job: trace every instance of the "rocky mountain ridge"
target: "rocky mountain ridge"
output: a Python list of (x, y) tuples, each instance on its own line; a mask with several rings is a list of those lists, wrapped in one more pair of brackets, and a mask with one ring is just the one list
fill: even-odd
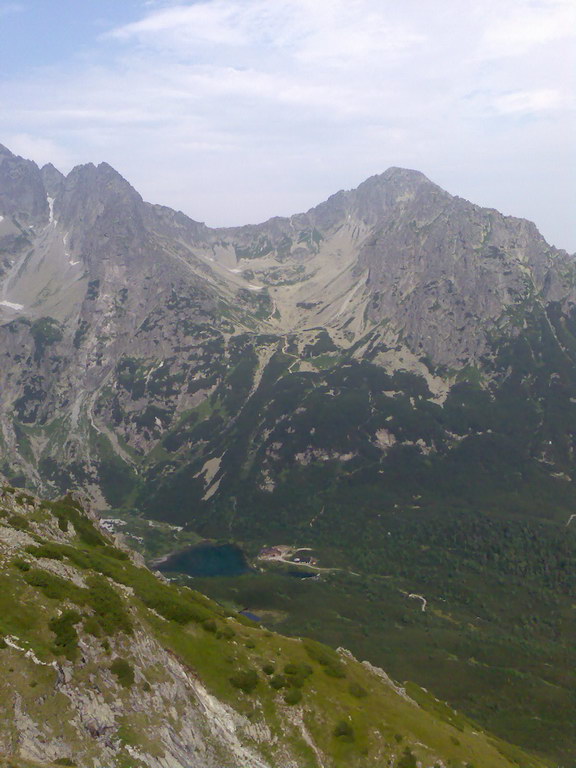
[[(88, 465), (89, 430), (107, 434), (115, 453), (129, 463), (130, 448), (146, 455), (158, 442), (158, 436), (215, 388), (194, 383), (220, 379), (214, 368), (234, 354), (226, 348), (245, 332), (261, 339), (252, 345), (262, 368), (277, 346), (286, 352), (290, 343), (301, 371), (308, 366), (301, 352), (319, 341), (359, 360), (368, 355), (388, 370), (409, 370), (425, 378), (433, 393), (443, 399), (451, 376), (468, 367), (485, 368), (492, 336), (517, 336), (513, 314), (532, 301), (542, 307), (555, 301), (566, 314), (574, 307), (574, 259), (548, 246), (530, 223), (483, 209), (449, 195), (417, 172), (393, 168), (364, 182), (356, 191), (340, 192), (305, 214), (234, 229), (211, 230), (172, 210), (144, 203), (138, 193), (107, 164), (78, 166), (66, 178), (50, 165), (41, 169), (2, 148), (0, 170), (0, 249), (3, 254), (1, 350), (5, 351), (2, 382), (5, 411), (18, 412), (17, 422), (43, 427), (57, 416), (68, 421), (67, 459)], [(162, 376), (187, 385), (166, 396), (145, 435), (123, 431), (129, 450), (122, 450), (110, 433), (111, 405), (99, 425), (95, 405), (110, 384), (118, 389), (118, 367), (131, 356)], [(9, 415), (3, 416), (3, 438), (20, 466), (42, 486), (38, 466), (43, 450), (31, 440), (32, 462), (23, 456)], [(201, 356), (205, 344), (218, 350), (219, 363)], [(188, 353), (187, 365), (173, 356), (178, 349)]]

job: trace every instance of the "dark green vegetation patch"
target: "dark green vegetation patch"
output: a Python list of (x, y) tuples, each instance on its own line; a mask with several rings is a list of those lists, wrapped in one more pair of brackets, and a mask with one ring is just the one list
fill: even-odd
[(115, 658), (110, 667), (111, 671), (116, 675), (120, 684), (126, 688), (131, 688), (135, 680), (134, 670), (131, 664), (126, 660), (122, 658)]

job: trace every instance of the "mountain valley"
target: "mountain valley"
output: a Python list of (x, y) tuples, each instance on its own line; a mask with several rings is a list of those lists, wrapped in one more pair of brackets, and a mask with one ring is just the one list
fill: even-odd
[[(548, 245), (533, 224), (449, 195), (418, 172), (393, 167), (303, 213), (243, 227), (212, 229), (166, 207), (149, 204), (108, 164), (78, 166), (65, 177), (51, 165), (41, 168), (0, 146), (0, 470), (7, 483), (27, 491), (4, 492), (8, 502), (23, 492), (24, 515), (41, 516), (57, 502), (26, 501), (28, 492), (54, 500), (75, 490), (102, 516), (125, 522), (124, 537), (150, 561), (203, 539), (240, 544), (254, 567), (240, 577), (173, 577), (210, 597), (209, 608), (222, 623), (221, 611), (252, 610), (269, 629), (347, 649), (401, 681), (412, 681), (417, 699), (424, 687), (503, 739), (539, 756), (533, 764), (568, 766), (576, 751), (575, 698), (576, 474), (576, 257)], [(294, 579), (282, 565), (256, 559), (263, 547), (311, 547), (321, 571), (316, 579)], [(312, 765), (376, 765), (373, 759), (298, 742)], [(256, 643), (268, 647), (267, 630), (235, 627), (235, 631), (259, 634)], [(309, 765), (262, 754), (263, 765)], [(478, 767), (514, 764), (473, 758), (467, 762)], [(465, 760), (465, 751), (435, 755), (440, 760)], [(71, 547), (51, 524), (49, 541)]]

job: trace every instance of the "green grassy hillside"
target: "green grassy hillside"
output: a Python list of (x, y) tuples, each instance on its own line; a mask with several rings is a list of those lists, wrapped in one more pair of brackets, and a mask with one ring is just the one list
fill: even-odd
[(0, 765), (28, 768), (39, 765), (79, 765), (152, 766), (169, 765), (298, 768), (449, 766), (456, 768), (542, 768), (549, 764), (492, 737), (418, 686), (398, 687), (382, 672), (315, 641), (285, 637), (265, 629), (192, 590), (169, 583), (147, 570), (139, 559), (101, 531), (71, 496), (56, 502), (41, 502), (23, 492), (4, 486), (0, 498), (0, 661), (3, 673), (0, 682)]

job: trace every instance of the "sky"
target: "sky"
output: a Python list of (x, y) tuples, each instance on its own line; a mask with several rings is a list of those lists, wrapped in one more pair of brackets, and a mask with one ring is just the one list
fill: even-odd
[(172, 206), (213, 227), (251, 223), (306, 210), (341, 189), (349, 189), (392, 165), (416, 169), (453, 194), (512, 215), (533, 219), (550, 243), (576, 253), (576, 0), (340, 0), (0, 0), (0, 142), (16, 153), (40, 163), (52, 162), (65, 173), (79, 163), (108, 161), (149, 201)]

